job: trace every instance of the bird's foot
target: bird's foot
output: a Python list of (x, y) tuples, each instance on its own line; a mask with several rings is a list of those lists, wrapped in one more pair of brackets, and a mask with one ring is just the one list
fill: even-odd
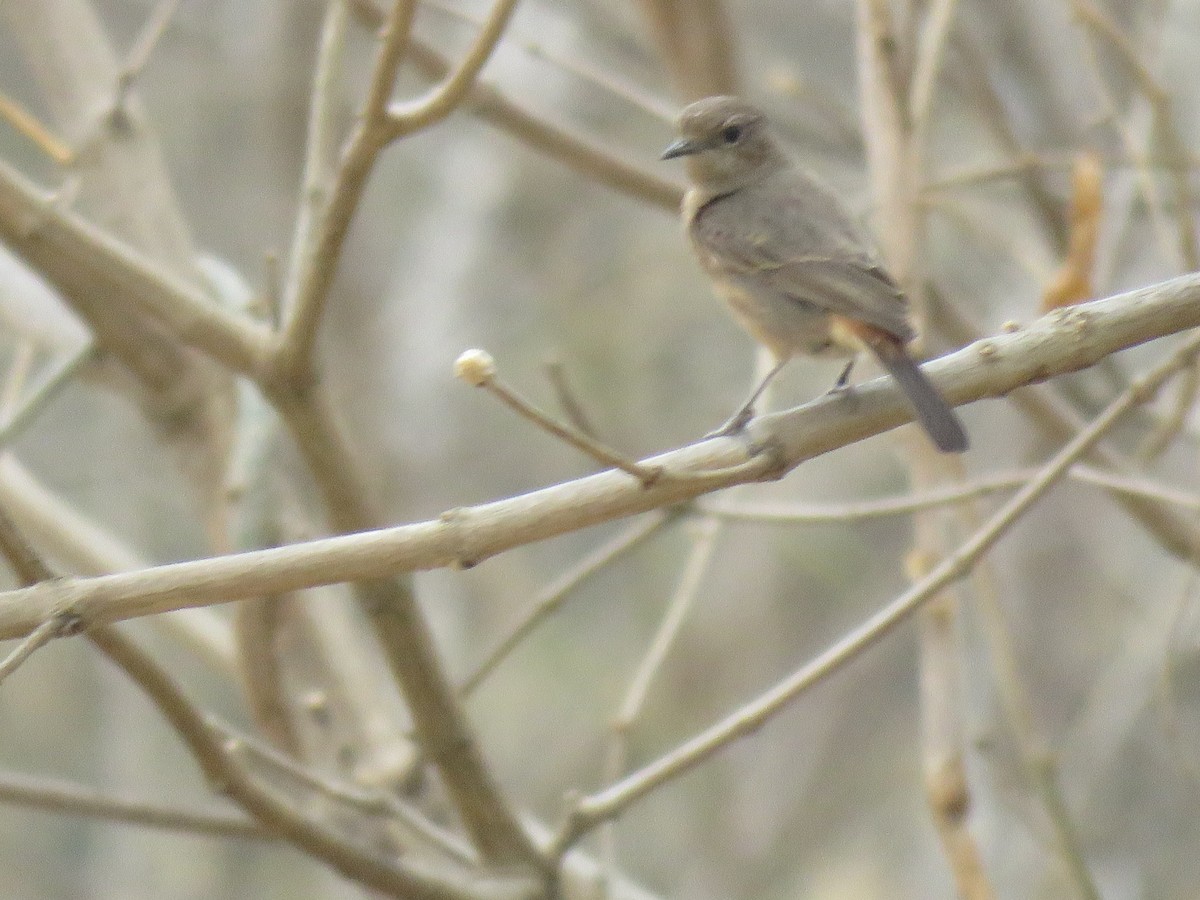
[(754, 417), (754, 408), (750, 405), (741, 409), (718, 429), (703, 436), (702, 441), (721, 437), (731, 437), (741, 433)]
[(827, 391), (827, 395), (831, 395), (835, 396), (848, 391), (852, 389), (849, 380), (852, 371), (857, 360), (851, 359), (842, 370), (834, 385)]

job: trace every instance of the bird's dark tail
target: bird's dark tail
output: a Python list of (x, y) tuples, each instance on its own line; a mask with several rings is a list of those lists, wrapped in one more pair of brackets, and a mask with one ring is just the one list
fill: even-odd
[(947, 453), (961, 453), (968, 448), (968, 438), (961, 422), (942, 396), (921, 371), (918, 365), (908, 354), (901, 341), (889, 335), (875, 334), (866, 343), (883, 366), (896, 381), (909, 401), (920, 423), (938, 450)]

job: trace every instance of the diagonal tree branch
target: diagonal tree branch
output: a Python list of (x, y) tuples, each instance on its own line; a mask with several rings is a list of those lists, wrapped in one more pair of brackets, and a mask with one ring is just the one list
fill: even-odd
[[(450, 510), (436, 520), (96, 578), (66, 579), (0, 594), (0, 639), (21, 637), (54, 613), (68, 611), (97, 623), (332, 583), (373, 579), (415, 570), (474, 564), (500, 552), (593, 525), (670, 505), (734, 484), (777, 477), (808, 459), (908, 422), (911, 416), (899, 390), (882, 377), (838, 396), (825, 396), (796, 409), (761, 417), (748, 429), (751, 446), (763, 448), (746, 467), (746, 440), (731, 437), (707, 440), (654, 458), (668, 473), (648, 489), (624, 473), (610, 471), (476, 507)], [(926, 366), (926, 371), (950, 401), (958, 404), (1004, 396), (1017, 387), (1090, 366), (1119, 350), (1200, 325), (1200, 274), (1191, 274), (1124, 294), (1052, 312), (1020, 331), (987, 338)], [(670, 471), (689, 471), (688, 478), (671, 478)]]

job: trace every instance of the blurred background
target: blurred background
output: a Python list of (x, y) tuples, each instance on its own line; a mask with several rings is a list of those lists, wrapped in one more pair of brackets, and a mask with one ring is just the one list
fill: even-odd
[[(638, 457), (693, 441), (728, 417), (753, 382), (756, 350), (711, 294), (668, 204), (614, 190), (465, 109), (384, 151), (351, 228), (319, 342), (320, 374), (384, 520), (399, 524), (582, 476), (596, 466), (453, 377), (453, 360), (467, 347), (487, 348), (508, 383), (548, 409), (558, 408), (546, 363), (559, 362), (575, 397), (604, 441)], [(1094, 888), (1105, 898), (1192, 898), (1200, 878), (1200, 709), (1195, 572), (1098, 487), (1068, 480), (1024, 518), (991, 555), (987, 577), (963, 582), (957, 629), (972, 833), (996, 897), (1083, 897), (1029, 759), (1047, 764)], [(923, 273), (956, 322), (932, 312), (926, 347), (940, 353), (979, 333), (1039, 317), (1070, 251), (1088, 277), (1081, 299), (1115, 293), (1192, 269), (1200, 3), (965, 0), (933, 6), (953, 14), (934, 100), (922, 195), (928, 211)], [(593, 791), (606, 783), (613, 721), (698, 541), (714, 545), (690, 609), (629, 733), (629, 769), (652, 759), (777, 682), (904, 589), (912, 531), (909, 516), (809, 524), (708, 520), (691, 513), (659, 529), (592, 577), (468, 699), (468, 712), (501, 783), (521, 809), (553, 825), (569, 790)], [(618, 868), (653, 896), (697, 898), (950, 898), (958, 895), (924, 792), (917, 628), (905, 626), (753, 735), (632, 807), (611, 835)], [(516, 104), (662, 179), (682, 183), (678, 165), (657, 160), (672, 131), (669, 113), (713, 88), (735, 90), (763, 104), (810, 167), (832, 183), (866, 224), (876, 224), (861, 135), (854, 3), (747, 0), (690, 4), (626, 0), (525, 0), (482, 77)], [(135, 83), (196, 251), (240, 292), (260, 295), (293, 241), (322, 2), (180, 2)], [(190, 836), (0, 805), (0, 864), (11, 898), (350, 898), (363, 892), (295, 850), (272, 842)], [(206, 808), (215, 803), (193, 763), (140, 693), (81, 640), (60, 640), (37, 654), (0, 688), (0, 769), (75, 781), (124, 796)], [(214, 549), (186, 477), (130, 396), (102, 377), (73, 380), (10, 449), (36, 480), (146, 563), (204, 557)], [(507, 553), (469, 570), (420, 573), (414, 583), (454, 680), (465, 679), (545, 585), (630, 524), (616, 523)], [(884, 435), (804, 464), (781, 482), (736, 489), (721, 502), (840, 503), (909, 492), (908, 464), (894, 436)], [(0, 277), (5, 360), (51, 366), (83, 344), (87, 329), (11, 256)], [(1108, 442), (1157, 483), (1192, 492), (1197, 438), (1186, 384), (1132, 416)], [(1026, 470), (1062, 442), (1021, 404), (997, 399), (961, 411), (972, 438), (966, 479)], [(1172, 345), (1166, 339), (1047, 386), (1054, 402), (1085, 420)], [(235, 676), (143, 629), (199, 704), (249, 731), (254, 727)], [(55, 120), (20, 23), (23, 3), (0, 3), (0, 92), (49, 123)], [(453, 60), (468, 46), (487, 3), (441, 0), (419, 6), (415, 33)], [(296, 451), (280, 436), (270, 440), (270, 478), (287, 484), (288, 538), (321, 533), (319, 509)], [(353, 17), (333, 111), (337, 128), (350, 127), (374, 49), (370, 29)], [(90, 5), (118, 56), (132, 45), (158, 5), (137, 0), (98, 0)], [(70, 176), (16, 129), (1, 125), (0, 158), (51, 190)], [(840, 363), (796, 361), (773, 389), (774, 407), (797, 405), (828, 388)], [(1014, 730), (998, 681), (995, 644), (1008, 643), (1030, 727)], [(395, 94), (415, 97), (430, 82), (406, 65)], [(1082, 217), (1096, 227), (1090, 252), (1069, 250)], [(916, 1), (892, 6), (898, 24), (934, 14)], [(670, 37), (701, 42), (691, 65)], [(245, 528), (235, 533), (238, 549), (263, 543)], [(979, 613), (982, 590), (1000, 617)], [(1098, 195), (1098, 212), (1071, 211)], [(1005, 494), (979, 500), (985, 515)]]

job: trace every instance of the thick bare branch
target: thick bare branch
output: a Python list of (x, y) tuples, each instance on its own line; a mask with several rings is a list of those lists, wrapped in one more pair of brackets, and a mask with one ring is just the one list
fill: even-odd
[[(173, 339), (192, 346), (240, 373), (256, 372), (268, 346), (266, 329), (218, 305), (214, 300), (158, 262), (71, 211), (60, 208), (51, 195), (41, 191), (9, 165), (0, 160), (0, 239), (68, 298), (85, 298), (88, 304), (104, 304), (111, 310), (124, 310), (127, 329), (134, 338), (141, 334), (134, 326), (141, 315), (163, 324)], [(162, 335), (139, 338), (147, 342), (142, 350), (148, 352), (165, 339)], [(167, 373), (156, 364), (146, 371), (163, 380)]]
[[(475, 563), (506, 550), (603, 522), (674, 504), (734, 484), (778, 476), (806, 460), (909, 421), (909, 410), (896, 386), (883, 378), (858, 386), (849, 394), (824, 396), (800, 408), (763, 417), (750, 425), (749, 436), (754, 445), (770, 449), (755, 456), (759, 466), (737, 467), (746, 457), (746, 441), (732, 437), (709, 440), (653, 458), (669, 470), (715, 471), (711, 479), (666, 477), (648, 489), (623, 472), (606, 472), (476, 507), (448, 511), (437, 520), (91, 579), (68, 579), (0, 594), (0, 639), (23, 636), (58, 610), (70, 610), (90, 622), (106, 622), (191, 606), (200, 606), (323, 584), (378, 578), (402, 572)], [(961, 404), (989, 397), (1003, 397), (1014, 388), (1092, 365), (1115, 351), (1200, 325), (1200, 275), (1189, 275), (1110, 298), (1055, 311), (1022, 330), (985, 339), (926, 366), (926, 371), (950, 401)]]

